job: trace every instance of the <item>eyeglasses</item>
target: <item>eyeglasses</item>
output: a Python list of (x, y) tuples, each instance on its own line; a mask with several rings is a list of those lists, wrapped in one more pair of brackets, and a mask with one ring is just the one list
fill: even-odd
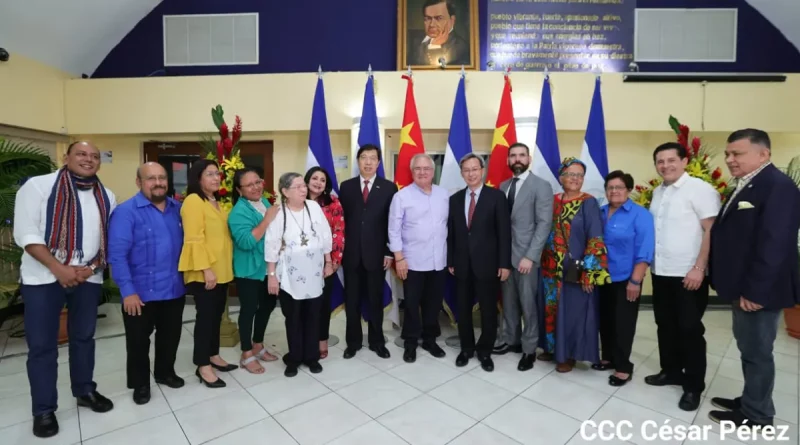
[(241, 188), (256, 188), (263, 185), (264, 180), (258, 180), (254, 182), (249, 184), (241, 185)]
[(300, 185), (294, 185), (287, 188), (289, 189), (295, 190), (302, 189), (307, 189), (307, 185), (304, 183)]
[(605, 189), (608, 191), (622, 191), (627, 190), (627, 187), (623, 186), (610, 186)]
[(579, 179), (584, 177), (584, 173), (565, 172), (561, 174), (561, 176), (569, 178), (574, 178)]
[(461, 169), (462, 173), (466, 174), (477, 173), (481, 172), (484, 169), (482, 168), (475, 168), (471, 169)]
[(414, 167), (413, 170), (415, 172), (429, 172), (434, 170), (433, 167)]
[(376, 156), (369, 156), (363, 155), (358, 158), (361, 161), (366, 162), (370, 162), (375, 163), (379, 162), (379, 158)]

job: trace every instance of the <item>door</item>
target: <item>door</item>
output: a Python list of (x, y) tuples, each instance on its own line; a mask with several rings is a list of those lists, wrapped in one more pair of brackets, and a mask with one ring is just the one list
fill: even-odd
[[(199, 142), (174, 142), (170, 143), (158, 142), (145, 142), (143, 150), (145, 162), (159, 162), (167, 172), (169, 184), (168, 189), (168, 196), (184, 195), (188, 183), (188, 171), (194, 161), (200, 159), (203, 154), (203, 149)], [(245, 165), (257, 169), (267, 185), (267, 190), (271, 189), (273, 182), (273, 141), (243, 141), (238, 144), (242, 160)]]

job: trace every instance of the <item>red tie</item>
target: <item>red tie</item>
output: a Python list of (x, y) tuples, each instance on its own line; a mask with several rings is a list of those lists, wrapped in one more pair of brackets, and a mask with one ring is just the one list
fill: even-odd
[(362, 195), (364, 203), (366, 203), (368, 199), (369, 194), (369, 190), (368, 183), (369, 185), (369, 180), (365, 180), (364, 183), (364, 187), (362, 193)]
[(468, 211), (468, 230), (471, 226), (471, 224), (473, 217), (476, 205), (475, 194), (475, 192), (471, 192), (471, 199)]

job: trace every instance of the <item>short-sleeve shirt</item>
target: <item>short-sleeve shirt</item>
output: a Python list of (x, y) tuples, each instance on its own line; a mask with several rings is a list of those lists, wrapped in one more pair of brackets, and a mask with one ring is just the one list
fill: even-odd
[(652, 270), (655, 275), (670, 277), (684, 277), (694, 266), (701, 248), (704, 231), (701, 224), (701, 220), (717, 216), (720, 210), (721, 202), (719, 193), (707, 182), (684, 173), (676, 182), (668, 186), (662, 184), (654, 190), (650, 210), (654, 220), (656, 245)]

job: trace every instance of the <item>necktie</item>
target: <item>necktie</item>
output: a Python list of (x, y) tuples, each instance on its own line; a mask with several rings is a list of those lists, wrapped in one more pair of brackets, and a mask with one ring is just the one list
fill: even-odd
[(364, 189), (363, 187), (362, 195), (364, 203), (366, 203), (368, 199), (369, 193), (369, 189), (368, 184), (369, 186), (369, 180), (365, 180), (364, 183)]
[(514, 177), (516, 178), (512, 178), (512, 181), (508, 191), (508, 203), (509, 211), (510, 213), (513, 209), (514, 201), (515, 201), (516, 189), (516, 184), (519, 178)]
[(476, 205), (475, 194), (475, 192), (471, 192), (471, 198), (468, 211), (468, 230), (471, 226), (471, 224), (473, 217)]

